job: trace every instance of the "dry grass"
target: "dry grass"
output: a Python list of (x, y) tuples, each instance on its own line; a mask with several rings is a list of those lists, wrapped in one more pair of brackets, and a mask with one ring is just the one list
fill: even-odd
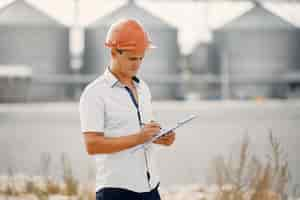
[(64, 192), (63, 190), (63, 194), (68, 196), (77, 195), (78, 193), (78, 181), (74, 178), (72, 170), (71, 163), (66, 154), (62, 154), (61, 161), (62, 161), (63, 171), (63, 178), (65, 185), (66, 186)]
[[(263, 162), (254, 155), (251, 154), (250, 147), (250, 140), (248, 136), (244, 137), (236, 160), (232, 153), (227, 160), (222, 156), (216, 157), (212, 163), (213, 175), (213, 183), (217, 184), (217, 188), (212, 195), (208, 194), (213, 198), (203, 198), (208, 200), (283, 200), (287, 199), (287, 185), (291, 177), (288, 170), (287, 156), (284, 152), (277, 138), (274, 137), (270, 131), (269, 138), (271, 152), (267, 156), (267, 161)], [(8, 179), (6, 189), (2, 194), (9, 196), (19, 196), (32, 194), (40, 200), (47, 200), (52, 195), (61, 195), (70, 197), (75, 197), (79, 200), (95, 200), (94, 184), (90, 183), (80, 187), (79, 183), (74, 176), (72, 170), (71, 163), (66, 154), (62, 154), (61, 158), (62, 170), (62, 181), (60, 182), (50, 177), (51, 157), (49, 153), (43, 153), (40, 160), (41, 164), (40, 168), (42, 176), (37, 178), (31, 177), (25, 181), (25, 189), (20, 189), (18, 182), (14, 180), (15, 175), (12, 168), (8, 168)], [(293, 197), (299, 197), (299, 191), (300, 185), (295, 185), (293, 192)], [(91, 179), (94, 175), (91, 168), (88, 173)], [(182, 199), (196, 199), (183, 197)], [(197, 191), (197, 194), (206, 192)]]
[(8, 182), (6, 186), (6, 190), (3, 192), (7, 195), (17, 195), (16, 189), (15, 186), (15, 182), (13, 176), (14, 178), (14, 173), (12, 167), (9, 167), (8, 170)]
[(279, 140), (273, 136), (272, 132), (270, 130), (269, 138), (271, 153), (267, 155), (267, 162), (264, 163), (254, 155), (251, 155), (249, 149), (250, 141), (248, 136), (244, 137), (243, 141), (240, 147), (238, 162), (234, 163), (231, 155), (229, 159), (225, 161), (224, 157), (220, 156), (213, 160), (214, 178), (214, 182), (219, 186), (219, 193), (217, 196), (217, 200), (283, 200), (287, 199), (287, 186), (290, 176), (288, 168), (287, 158), (282, 149)]
[(49, 175), (50, 174), (49, 170), (51, 165), (51, 157), (49, 153), (43, 153), (40, 160), (41, 164), (40, 169), (42, 176), (38, 177), (27, 177), (22, 183), (24, 182), (24, 185), (20, 185), (19, 181), (15, 181), (15, 175), (12, 168), (8, 168), (8, 177), (6, 185), (4, 191), (0, 191), (0, 196), (3, 195), (7, 197), (10, 196), (14, 196), (22, 198), (25, 195), (32, 194), (40, 200), (47, 200), (52, 195), (59, 195), (71, 197), (75, 197), (79, 200), (94, 200), (95, 198), (94, 189), (91, 185), (83, 186), (80, 192), (79, 188), (79, 184), (78, 180), (74, 177), (70, 161), (64, 152), (61, 157), (62, 171), (62, 181), (56, 180)]

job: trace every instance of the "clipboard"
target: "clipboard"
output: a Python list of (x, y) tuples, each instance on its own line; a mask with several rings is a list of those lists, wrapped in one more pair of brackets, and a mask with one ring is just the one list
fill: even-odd
[(175, 130), (180, 127), (197, 118), (199, 116), (195, 115), (191, 115), (191, 116), (176, 123), (177, 124), (169, 128), (161, 129), (160, 132), (153, 137), (148, 141), (143, 144), (139, 145), (136, 148), (135, 146), (133, 152), (135, 152), (140, 149), (142, 148), (146, 148), (150, 145), (157, 139), (161, 137), (170, 133), (170, 132)]

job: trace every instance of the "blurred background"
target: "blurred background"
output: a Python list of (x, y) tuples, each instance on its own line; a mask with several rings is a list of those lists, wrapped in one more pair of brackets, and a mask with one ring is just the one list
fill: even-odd
[[(14, 174), (64, 176), (61, 170), (61, 158), (67, 155), (70, 160), (74, 175), (81, 181), (92, 181), (95, 177), (95, 168), (92, 157), (87, 155), (79, 125), (78, 101), (83, 88), (90, 82), (102, 74), (109, 61), (109, 51), (103, 46), (107, 30), (112, 23), (121, 18), (135, 18), (144, 25), (157, 49), (148, 52), (139, 73), (140, 77), (148, 82), (153, 97), (155, 113), (159, 121), (164, 125), (172, 124), (191, 114), (199, 114), (198, 120), (178, 130), (177, 142), (171, 148), (161, 148), (159, 152), (159, 166), (161, 170), (162, 188), (170, 188), (175, 185), (202, 184), (211, 184), (209, 173), (211, 160), (217, 155), (231, 156), (239, 149), (245, 135), (249, 136), (251, 143), (251, 153), (255, 153), (265, 162), (270, 161), (266, 153), (273, 152), (269, 145), (269, 132), (277, 137), (283, 149), (283, 159), (288, 163), (289, 175), (287, 187), (290, 193), (295, 192), (300, 182), (300, 161), (297, 155), (300, 151), (300, 55), (300, 2), (291, 0), (255, 0), (251, 1), (237, 0), (67, 0), (0, 0), (0, 175)], [(53, 161), (45, 167), (45, 155)]]

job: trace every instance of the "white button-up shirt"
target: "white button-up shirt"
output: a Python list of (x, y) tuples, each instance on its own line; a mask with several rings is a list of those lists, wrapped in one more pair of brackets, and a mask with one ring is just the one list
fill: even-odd
[[(153, 115), (151, 101), (151, 93), (146, 83), (135, 77), (133, 78), (137, 91), (139, 104), (137, 109), (129, 92), (121, 82), (107, 69), (104, 74), (96, 79), (85, 88), (80, 99), (79, 107), (81, 126), (82, 132), (103, 132), (105, 137), (117, 137), (135, 134), (141, 130), (140, 123), (148, 123), (153, 119)], [(154, 156), (156, 144), (152, 144), (150, 148), (134, 151), (135, 147), (115, 153), (105, 154), (98, 154), (94, 155), (96, 163), (96, 190), (107, 187), (122, 188), (138, 192), (148, 192), (157, 186), (159, 182), (158, 173), (155, 164), (155, 160)], [(147, 170), (150, 174), (150, 180), (147, 176)], [(138, 111), (140, 116), (138, 118)]]

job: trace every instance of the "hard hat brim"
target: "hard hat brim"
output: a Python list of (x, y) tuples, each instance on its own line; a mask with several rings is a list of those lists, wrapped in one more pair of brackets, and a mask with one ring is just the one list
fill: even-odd
[[(135, 47), (129, 47), (131, 46), (127, 47), (129, 46), (125, 47), (116, 47), (116, 46), (109, 43), (105, 43), (104, 45), (108, 48), (117, 48), (125, 50), (135, 50)], [(156, 46), (151, 43), (144, 49), (155, 49), (158, 47)]]

